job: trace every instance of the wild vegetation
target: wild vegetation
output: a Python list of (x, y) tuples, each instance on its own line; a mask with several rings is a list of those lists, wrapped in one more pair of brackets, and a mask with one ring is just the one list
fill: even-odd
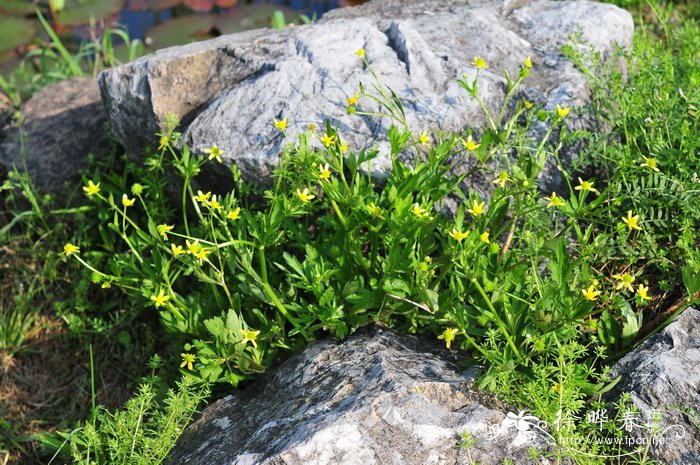
[[(533, 458), (573, 459), (576, 463), (652, 463), (643, 449), (626, 456), (620, 446), (575, 442), (577, 437), (614, 435), (614, 417), (600, 430), (588, 424), (563, 424), (561, 415), (582, 416), (613, 383), (606, 367), (684, 307), (700, 299), (700, 230), (698, 135), (700, 33), (696, 9), (676, 3), (617, 2), (633, 11), (639, 27), (631, 49), (617, 52), (628, 62), (626, 73), (573, 44), (562, 49), (588, 77), (594, 95), (590, 107), (542, 109), (521, 98), (520, 87), (531, 75), (530, 57), (508, 75), (507, 97), (497, 114), (485, 113), (490, 126), (455, 134), (431, 134), (406, 125), (401, 101), (379, 81), (367, 82), (346, 103), (349, 114), (367, 115), (375, 104), (395, 122), (389, 131), (392, 173), (381, 185), (365, 169), (379, 154), (377, 150), (355, 151), (330, 124), (320, 121), (288, 141), (270, 187), (247, 184), (233, 167), (236, 188), (220, 196), (192, 187), (203, 165), (220, 161), (221, 149), (213, 144), (207, 158), (195, 157), (180, 141), (173, 119), (143, 164), (120, 152), (85, 171), (82, 185), (65, 187), (71, 194), (61, 199), (37, 194), (27, 176), (14, 171), (2, 187), (0, 335), (0, 463), (160, 463), (198, 407), (217, 393), (255, 378), (282, 357), (323, 336), (346, 337), (361, 326), (377, 321), (404, 332), (430, 334), (449, 348), (467, 351), (484, 369), (478, 386), (556, 426), (550, 433), (559, 446), (554, 452), (533, 451)], [(76, 75), (95, 65), (94, 53), (70, 53), (56, 38), (44, 47), (53, 59), (30, 93), (49, 81)], [(489, 198), (463, 188), (463, 177), (449, 176), (450, 165), (456, 157), (474, 157), (478, 171), (494, 181)], [(564, 182), (555, 192), (541, 192), (539, 180), (548, 159), (560, 167)], [(489, 65), (482, 57), (473, 58), (477, 79), (459, 79), (464, 91), (479, 101), (479, 71)], [(586, 114), (595, 124), (594, 130), (571, 132), (565, 123), (576, 113)], [(19, 75), (0, 80), (3, 92), (20, 101)], [(29, 403), (26, 385), (42, 377), (53, 379)], [(578, 160), (564, 164), (561, 155), (573, 146), (582, 148)], [(106, 54), (100, 63), (111, 65), (107, 38), (94, 50)], [(167, 189), (166, 172), (182, 181), (178, 192)], [(285, 118), (269, 122), (285, 135), (289, 125)], [(545, 121), (549, 130), (535, 139), (532, 128)], [(473, 437), (455, 438), (463, 448), (473, 447)], [(624, 397), (614, 409), (619, 417), (627, 411)], [(369, 66), (363, 49), (358, 51), (357, 64)]]

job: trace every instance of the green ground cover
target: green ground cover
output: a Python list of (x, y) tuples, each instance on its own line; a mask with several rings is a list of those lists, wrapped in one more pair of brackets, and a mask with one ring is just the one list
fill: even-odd
[[(528, 57), (511, 75), (507, 100), (515, 104), (514, 114), (486, 115), (491, 125), (481, 133), (427, 134), (406, 126), (400, 101), (379, 82), (368, 82), (346, 103), (350, 112), (362, 115), (369, 104), (378, 104), (395, 123), (390, 132), (393, 172), (381, 187), (359, 167), (377, 152), (355, 152), (343, 142), (343, 134), (322, 121), (288, 144), (270, 188), (245, 184), (235, 170), (236, 188), (223, 197), (195, 190), (191, 185), (204, 163), (217, 163), (218, 147), (212, 146), (208, 159), (191, 156), (187, 148), (176, 150), (175, 120), (143, 165), (118, 152), (107, 162), (94, 163), (65, 199), (39, 195), (25, 176), (14, 172), (0, 190), (0, 377), (0, 463), (160, 463), (202, 402), (251, 379), (288, 354), (327, 334), (342, 338), (361, 326), (376, 321), (404, 332), (430, 334), (449, 348), (464, 350), (487, 367), (478, 385), (552, 423), (563, 410), (576, 414), (611, 386), (606, 367), (681, 309), (700, 297), (700, 230), (698, 136), (700, 34), (696, 4), (616, 2), (633, 10), (638, 27), (631, 51), (618, 51), (628, 62), (626, 77), (577, 46), (563, 49), (588, 76), (594, 96), (590, 107), (545, 110), (517, 98), (519, 86), (531, 76)], [(555, 159), (572, 143), (583, 147), (580, 160), (564, 169), (566, 188), (542, 194), (536, 181), (547, 159)], [(460, 179), (446, 175), (453, 157), (474, 157), (482, 174), (494, 181), (490, 199), (459, 188)], [(45, 71), (53, 80), (84, 72), (97, 64), (90, 53), (70, 53), (56, 40), (44, 46), (55, 55)], [(625, 460), (594, 458), (587, 454), (619, 455), (620, 450), (576, 450), (563, 441), (552, 458), (580, 463), (650, 463), (644, 450)], [(2, 78), (0, 85), (16, 104), (27, 91), (20, 73)], [(565, 123), (573, 112), (588, 113), (597, 125), (593, 131), (568, 132)], [(182, 194), (175, 203), (164, 182), (166, 170), (182, 180)], [(542, 141), (532, 140), (527, 129), (544, 120), (551, 128)], [(455, 215), (445, 215), (439, 207), (447, 197), (461, 200)], [(478, 79), (459, 82), (474, 99), (479, 99)], [(105, 56), (98, 66), (110, 65), (108, 44), (103, 40), (92, 45)], [(572, 432), (555, 430), (553, 436), (595, 434), (582, 424)], [(409, 153), (416, 160), (410, 169), (397, 154)], [(286, 119), (269, 123), (286, 133)], [(488, 64), (476, 56), (472, 65), (479, 70)], [(461, 438), (460, 445), (468, 448), (472, 438)], [(311, 148), (314, 138), (324, 149)], [(621, 398), (618, 413), (626, 411)]]

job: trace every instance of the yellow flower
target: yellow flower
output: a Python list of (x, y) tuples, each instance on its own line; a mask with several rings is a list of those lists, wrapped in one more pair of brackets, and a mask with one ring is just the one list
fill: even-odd
[(484, 58), (477, 56), (476, 55), (471, 63), (471, 64), (477, 67), (477, 69), (488, 68), (489, 68)]
[(164, 135), (160, 137), (159, 141), (159, 145), (158, 150), (162, 150), (168, 147), (169, 143), (169, 137), (168, 137)]
[(421, 261), (418, 265), (418, 271), (432, 275), (430, 276), (435, 276), (435, 269), (431, 267), (431, 265), (432, 259), (428, 256), (426, 256), (423, 261)]
[(358, 56), (363, 59), (365, 58), (365, 55), (366, 53), (364, 48), (362, 48), (357, 51), (357, 52), (354, 53)]
[(528, 57), (523, 61), (523, 65), (527, 68), (529, 69), (532, 68), (533, 64), (532, 63), (531, 57)]
[(372, 202), (368, 205), (367, 206), (368, 211), (374, 216), (381, 218), (379, 219), (384, 219), (383, 212), (383, 210)]
[(171, 244), (171, 250), (174, 256), (175, 255), (176, 256), (185, 253), (183, 247), (180, 245)]
[(465, 232), (460, 231), (455, 228), (454, 227), (450, 233), (449, 231), (449, 236), (456, 240), (456, 241), (461, 243), (461, 241), (468, 237), (470, 233), (469, 231)]
[(256, 338), (260, 333), (260, 331), (256, 330), (248, 330), (240, 329), (240, 331), (243, 336), (242, 344), (246, 345), (248, 341), (249, 342), (255, 347), (257, 348)]
[(445, 341), (446, 346), (449, 350), (451, 344), (455, 339), (458, 332), (458, 329), (454, 328), (446, 328), (442, 334), (438, 336), (438, 339), (441, 339)]
[(165, 294), (163, 289), (160, 289), (159, 293), (157, 294), (151, 295), (150, 299), (155, 303), (155, 307), (160, 307), (166, 304), (166, 303), (170, 298), (170, 296), (166, 295)]
[(642, 230), (642, 229), (639, 225), (639, 215), (632, 215), (632, 210), (628, 211), (627, 217), (622, 217), (622, 221), (627, 224), (628, 228), (631, 230), (635, 229), (638, 230)]
[(472, 206), (473, 207), (466, 210), (474, 216), (478, 216), (481, 215), (485, 213), (485, 202), (479, 202), (478, 200), (474, 200)]
[(480, 143), (477, 143), (473, 141), (472, 135), (469, 135), (466, 141), (462, 139), (462, 142), (467, 150), (472, 151), (473, 151), (480, 147)]
[(156, 227), (157, 231), (162, 237), (164, 241), (167, 241), (168, 239), (167, 233), (174, 229), (174, 225), (161, 224)]
[(360, 94), (356, 93), (355, 94), (349, 97), (348, 98), (346, 101), (346, 105), (351, 106), (357, 106), (358, 102), (359, 95)]
[(534, 105), (534, 103), (527, 101), (523, 101), (525, 108), (528, 109), (532, 108)]
[(560, 105), (556, 105), (556, 111), (558, 116), (562, 118), (565, 118), (570, 112), (570, 108), (568, 107), (561, 107)]
[(124, 207), (126, 207), (133, 206), (135, 202), (135, 199), (129, 199), (127, 194), (125, 192), (122, 197), (122, 203)]
[(274, 119), (273, 122), (273, 126), (280, 130), (280, 131), (284, 131), (287, 127), (288, 123), (287, 122), (287, 118), (284, 118), (280, 120)]
[(599, 191), (593, 187), (594, 183), (594, 182), (590, 181), (586, 181), (582, 180), (579, 176), (578, 181), (579, 179), (579, 185), (575, 187), (575, 190), (584, 191), (588, 191), (593, 192), (599, 195)]
[(227, 219), (234, 220), (234, 221), (240, 218), (240, 207), (235, 208), (237, 209), (230, 210), (227, 214)]
[(489, 237), (489, 231), (484, 231), (480, 236), (480, 240), (485, 243), (489, 243), (490, 242)]
[(218, 210), (222, 207), (221, 206), (220, 201), (219, 203), (216, 195), (213, 195), (211, 200), (208, 204), (211, 209)]
[(75, 253), (79, 253), (81, 249), (77, 246), (71, 243), (66, 243), (63, 249), (63, 253), (67, 256), (69, 256)]
[(195, 354), (181, 353), (181, 358), (182, 356), (183, 361), (180, 366), (182, 368), (187, 367), (188, 370), (193, 370), (193, 363), (195, 362), (196, 358)]
[(100, 192), (100, 183), (95, 184), (92, 180), (88, 180), (88, 185), (83, 187), (83, 189), (88, 197), (96, 194)]
[(195, 195), (195, 200), (201, 203), (206, 203), (211, 195), (211, 192), (204, 193), (203, 194), (201, 190), (198, 190), (197, 195), (196, 197)]
[(189, 240), (186, 240), (187, 252), (187, 254), (195, 255), (196, 256), (197, 255), (201, 252), (202, 248), (199, 244), (199, 240), (196, 240), (192, 243), (189, 242)]
[(564, 200), (557, 195), (554, 191), (551, 196), (552, 197), (544, 197), (546, 198), (544, 199), (548, 201), (547, 208), (556, 207), (560, 207), (564, 205), (565, 204)]
[(425, 146), (429, 146), (429, 137), (426, 131), (423, 131), (419, 136), (419, 140), (421, 144)]
[(641, 299), (644, 300), (652, 300), (652, 296), (648, 296), (649, 287), (641, 284), (640, 283), (637, 292)]
[(619, 290), (625, 288), (629, 291), (633, 291), (632, 284), (636, 278), (628, 273), (625, 273), (620, 275), (621, 274), (612, 275), (613, 278), (619, 280), (615, 287), (616, 290)]
[(656, 172), (659, 172), (658, 163), (656, 159), (647, 157), (646, 156), (642, 156), (644, 160), (639, 166), (646, 167)]
[(220, 163), (222, 162), (221, 157), (223, 153), (223, 151), (219, 149), (217, 144), (215, 142), (211, 148), (205, 149), (203, 151), (204, 153), (209, 155), (209, 160), (215, 159)]
[(493, 180), (493, 183), (500, 186), (502, 188), (504, 188), (507, 182), (511, 180), (507, 172), (505, 171), (501, 171), (496, 179)]
[(104, 289), (106, 289), (111, 288), (111, 283), (109, 282), (104, 282), (101, 284), (101, 288)]
[(317, 176), (320, 181), (326, 181), (330, 179), (331, 175), (330, 166), (326, 163), (323, 167), (319, 165), (319, 172)]
[(596, 301), (601, 293), (602, 292), (594, 288), (596, 284), (593, 284), (586, 289), (582, 289), (582, 293), (585, 297), (587, 299), (591, 301)]
[(429, 216), (429, 212), (425, 209), (420, 206), (419, 203), (415, 203), (411, 210), (414, 215), (420, 218)]
[(324, 135), (320, 140), (326, 148), (333, 144), (335, 140), (335, 136), (330, 135), (326, 133), (324, 133)]
[(317, 129), (317, 125), (313, 123), (309, 123), (307, 126), (307, 129), (308, 131), (313, 133)]
[(342, 141), (339, 148), (340, 152), (344, 154), (345, 153), (347, 152), (349, 147), (347, 143), (348, 142)]
[(310, 202), (314, 197), (315, 199), (315, 195), (309, 193), (309, 189), (305, 188), (302, 192), (300, 189), (297, 189), (296, 194), (299, 199), (303, 202), (306, 203)]

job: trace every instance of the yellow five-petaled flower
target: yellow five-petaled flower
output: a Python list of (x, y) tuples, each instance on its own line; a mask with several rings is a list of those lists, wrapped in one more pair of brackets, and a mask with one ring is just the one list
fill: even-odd
[(564, 205), (564, 200), (557, 195), (554, 191), (551, 196), (552, 197), (545, 197), (545, 201), (546, 199), (548, 201), (547, 208), (556, 207), (560, 207)]
[(318, 165), (319, 167), (319, 172), (317, 176), (320, 181), (326, 181), (330, 179), (331, 175), (330, 166), (326, 163), (324, 166)]
[(100, 183), (95, 184), (92, 180), (88, 180), (88, 185), (83, 187), (83, 189), (88, 197), (96, 194), (100, 192)]
[(476, 150), (480, 147), (480, 143), (477, 143), (473, 140), (472, 135), (469, 135), (466, 141), (462, 139), (462, 142), (467, 150), (472, 151)]
[(470, 232), (469, 231), (463, 232), (453, 227), (452, 231), (449, 232), (449, 236), (456, 240), (456, 241), (461, 243), (461, 241), (468, 237)]
[(414, 215), (420, 218), (428, 217), (429, 216), (429, 212), (425, 209), (421, 207), (419, 203), (415, 203), (412, 208), (411, 210)]
[(325, 147), (329, 147), (331, 145), (335, 142), (335, 136), (324, 133), (323, 137), (319, 139), (323, 144)]
[(358, 56), (363, 59), (365, 58), (366, 52), (364, 48), (362, 48), (357, 51), (354, 53)]
[(477, 67), (477, 69), (489, 68), (488, 64), (487, 63), (484, 58), (477, 56), (476, 55), (471, 63), (471, 64)]
[(507, 182), (511, 181), (511, 179), (509, 176), (508, 172), (504, 171), (501, 171), (497, 177), (497, 178), (493, 180), (493, 183), (501, 187), (502, 188), (504, 188)]
[(357, 106), (358, 102), (359, 95), (360, 94), (356, 93), (346, 99), (346, 105), (351, 106)]
[(173, 230), (174, 226), (174, 225), (161, 224), (156, 227), (158, 234), (160, 234), (164, 241), (167, 241), (168, 239), (167, 233)]
[(599, 295), (601, 295), (601, 291), (597, 290), (595, 286), (597, 285), (595, 283), (591, 285), (586, 289), (582, 289), (582, 293), (586, 299), (590, 300), (591, 301), (595, 301), (597, 300)]
[(449, 349), (451, 345), (451, 344), (455, 339), (458, 332), (458, 329), (454, 328), (448, 328), (443, 331), (443, 333), (438, 336), (438, 339), (440, 339), (444, 340), (447, 348)]
[(644, 300), (652, 300), (652, 297), (648, 295), (649, 287), (641, 284), (640, 283), (637, 292), (641, 299)]
[(213, 195), (211, 200), (208, 204), (209, 207), (214, 210), (218, 210), (222, 207), (220, 202), (218, 200), (217, 195)]
[(634, 282), (635, 278), (634, 276), (628, 273), (618, 274), (612, 275), (613, 278), (618, 280), (619, 282), (616, 284), (615, 289), (618, 290), (625, 288), (629, 291), (633, 291), (632, 283)]
[(640, 164), (640, 166), (649, 168), (650, 169), (656, 172), (659, 172), (658, 163), (656, 159), (644, 156), (641, 157), (645, 160)]
[(211, 195), (211, 192), (204, 193), (200, 190), (198, 190), (197, 195), (193, 198), (197, 201), (201, 203), (206, 203)]
[(308, 188), (306, 188), (302, 191), (299, 189), (297, 189), (296, 194), (297, 196), (302, 202), (307, 203), (311, 201), (311, 200), (315, 198), (315, 195), (311, 194), (310, 193)]
[(174, 256), (175, 255), (176, 256), (185, 253), (182, 245), (171, 244), (171, 250)]
[(623, 217), (622, 220), (628, 227), (631, 230), (635, 229), (636, 230), (642, 230), (642, 229), (639, 225), (639, 215), (632, 215), (632, 211), (631, 210), (627, 212), (627, 217)]
[(480, 241), (485, 243), (489, 243), (490, 242), (489, 237), (489, 231), (484, 231), (480, 236)]
[(154, 294), (150, 296), (150, 299), (155, 303), (155, 307), (160, 307), (166, 304), (170, 297), (169, 295), (166, 295), (163, 289), (160, 289), (158, 294)]
[(280, 131), (284, 131), (287, 127), (288, 123), (287, 122), (287, 118), (284, 118), (280, 120), (274, 119), (273, 122), (273, 126), (280, 130)]
[(135, 202), (135, 199), (129, 199), (128, 195), (125, 192), (122, 197), (122, 203), (124, 207), (126, 207), (133, 206)]
[(485, 202), (479, 202), (476, 198), (473, 202), (472, 207), (466, 210), (474, 216), (478, 216), (481, 215), (485, 213)]
[(575, 187), (575, 190), (584, 191), (588, 191), (593, 192), (599, 195), (599, 191), (593, 187), (594, 183), (594, 182), (590, 181), (586, 181), (582, 180), (579, 176), (578, 181), (579, 179), (579, 185)]
[(238, 207), (234, 209), (229, 211), (227, 214), (227, 219), (234, 220), (234, 221), (239, 219), (240, 217), (240, 211), (241, 211), (240, 207)]
[(254, 347), (258, 348), (257, 347), (256, 339), (260, 332), (259, 330), (250, 330), (240, 329), (240, 331), (243, 336), (242, 342), (245, 346), (249, 341), (253, 346)]
[(79, 253), (81, 249), (77, 246), (71, 243), (66, 243), (64, 246), (63, 250), (64, 252), (63, 253), (67, 256), (69, 256), (75, 253)]
[(182, 368), (188, 367), (186, 368), (189, 370), (193, 370), (193, 364), (196, 360), (196, 356), (193, 354), (185, 353), (181, 353), (181, 356), (183, 360), (180, 366)]
[(192, 244), (186, 239), (187, 254), (193, 255), (200, 260), (205, 260), (208, 254), (209, 254), (209, 250), (199, 245), (199, 241), (195, 240)]
[(223, 153), (223, 151), (219, 149), (217, 144), (215, 142), (211, 148), (205, 149), (203, 151), (204, 153), (209, 155), (209, 160), (215, 159), (220, 163), (222, 162), (221, 157)]
[(532, 68), (533, 64), (532, 63), (531, 57), (528, 56), (523, 62), (523, 65), (528, 69)]
[(419, 136), (419, 141), (422, 145), (427, 146), (429, 146), (429, 137), (426, 131), (423, 131)]
[(560, 105), (556, 105), (556, 111), (558, 116), (562, 118), (565, 118), (570, 112), (570, 108), (568, 107), (561, 107)]

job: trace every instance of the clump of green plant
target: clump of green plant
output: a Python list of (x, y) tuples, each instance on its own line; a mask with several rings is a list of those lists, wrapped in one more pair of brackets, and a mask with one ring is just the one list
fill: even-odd
[[(577, 257), (576, 247), (595, 247), (590, 229), (579, 223), (600, 206), (593, 180), (579, 180), (570, 193), (554, 194), (542, 200), (536, 181), (548, 157), (556, 157), (561, 144), (575, 136), (559, 130), (571, 109), (559, 106), (549, 111), (519, 100), (510, 116), (506, 109), (533, 65), (527, 57), (514, 80), (508, 73), (506, 100), (500, 114), (493, 117), (482, 103), (489, 126), (477, 142), (475, 133), (443, 136), (435, 140), (407, 128), (401, 102), (395, 94), (376, 83), (370, 93), (363, 87), (347, 101), (349, 113), (393, 118), (397, 123), (388, 130), (392, 171), (381, 190), (366, 168), (379, 155), (376, 149), (354, 152), (329, 123), (322, 131), (313, 125), (286, 149), (272, 189), (262, 192), (262, 202), (239, 180), (238, 189), (223, 195), (197, 191), (191, 185), (205, 162), (220, 159), (222, 151), (215, 143), (207, 152), (210, 159), (194, 156), (186, 146), (176, 151), (180, 136), (171, 120), (156, 152), (145, 164), (158, 174), (170, 163), (183, 180), (180, 226), (172, 224), (147, 202), (148, 185), (134, 184), (129, 192), (107, 191), (101, 179), (90, 179), (83, 190), (106, 209), (110, 229), (126, 246), (99, 269), (83, 258), (85, 253), (78, 244), (66, 244), (64, 251), (88, 267), (103, 287), (118, 286), (158, 311), (165, 329), (186, 339), (182, 365), (205, 380), (237, 383), (263, 370), (274, 361), (279, 350), (297, 349), (324, 332), (342, 337), (373, 320), (410, 332), (435, 332), (446, 345), (474, 349), (490, 368), (481, 385), (497, 390), (512, 389), (518, 373), (525, 374), (558, 354), (555, 341), (579, 337), (585, 344), (596, 344), (595, 331), (611, 340), (609, 325), (596, 323), (621, 318), (626, 341), (633, 337), (639, 323), (631, 305), (642, 305), (647, 287), (633, 289), (626, 276), (607, 277), (591, 269), (585, 255)], [(495, 188), (490, 200), (460, 187), (462, 178), (449, 175), (451, 157), (475, 156), (481, 169), (493, 177)], [(488, 65), (477, 56), (472, 73), (458, 82), (479, 102), (479, 72)], [(550, 119), (550, 129), (540, 141), (527, 134), (530, 124)], [(436, 210), (449, 197), (460, 199), (460, 205), (451, 217)], [(273, 121), (273, 125), (286, 134), (287, 119)], [(591, 384), (581, 382), (581, 396), (595, 391)], [(605, 307), (599, 305), (604, 283), (609, 289)], [(548, 142), (555, 129), (561, 142), (554, 147)], [(360, 109), (360, 98), (379, 109)], [(133, 211), (143, 212), (144, 223), (135, 222)], [(410, 166), (400, 155), (413, 154)], [(363, 50), (357, 53), (368, 67)], [(548, 269), (548, 278), (542, 276), (541, 267)]]
[[(574, 46), (565, 47), (565, 51), (588, 76), (594, 91), (592, 114), (606, 131), (598, 131), (582, 154), (588, 168), (600, 173), (605, 186), (599, 200), (606, 206), (598, 215), (587, 220), (594, 227), (601, 249), (591, 251), (590, 259), (598, 269), (618, 274), (627, 273), (635, 279), (645, 275), (652, 284), (650, 291), (659, 296), (652, 308), (678, 308), (688, 297), (698, 299), (700, 288), (700, 241), (696, 233), (700, 224), (700, 210), (693, 199), (697, 196), (700, 164), (697, 154), (700, 137), (696, 129), (700, 123), (699, 104), (700, 76), (696, 64), (700, 40), (696, 20), (690, 19), (669, 28), (669, 18), (660, 13), (658, 19), (666, 34), (660, 39), (638, 31), (631, 49), (617, 51), (627, 64), (627, 76), (618, 70), (601, 65), (601, 57), (594, 51)], [(615, 218), (625, 217), (635, 223), (627, 240), (618, 240), (622, 226)]]
[(154, 356), (149, 364), (152, 370), (151, 376), (147, 377), (124, 407), (112, 413), (103, 407), (93, 407), (92, 419), (71, 432), (58, 434), (64, 441), (46, 435), (43, 440), (57, 450), (54, 460), (60, 452), (72, 458), (72, 463), (81, 465), (117, 463), (159, 464), (163, 462), (201, 403), (209, 394), (208, 387), (190, 377), (183, 377), (174, 390), (170, 389), (161, 402), (158, 391), (161, 380), (154, 374), (161, 362), (159, 356)]

